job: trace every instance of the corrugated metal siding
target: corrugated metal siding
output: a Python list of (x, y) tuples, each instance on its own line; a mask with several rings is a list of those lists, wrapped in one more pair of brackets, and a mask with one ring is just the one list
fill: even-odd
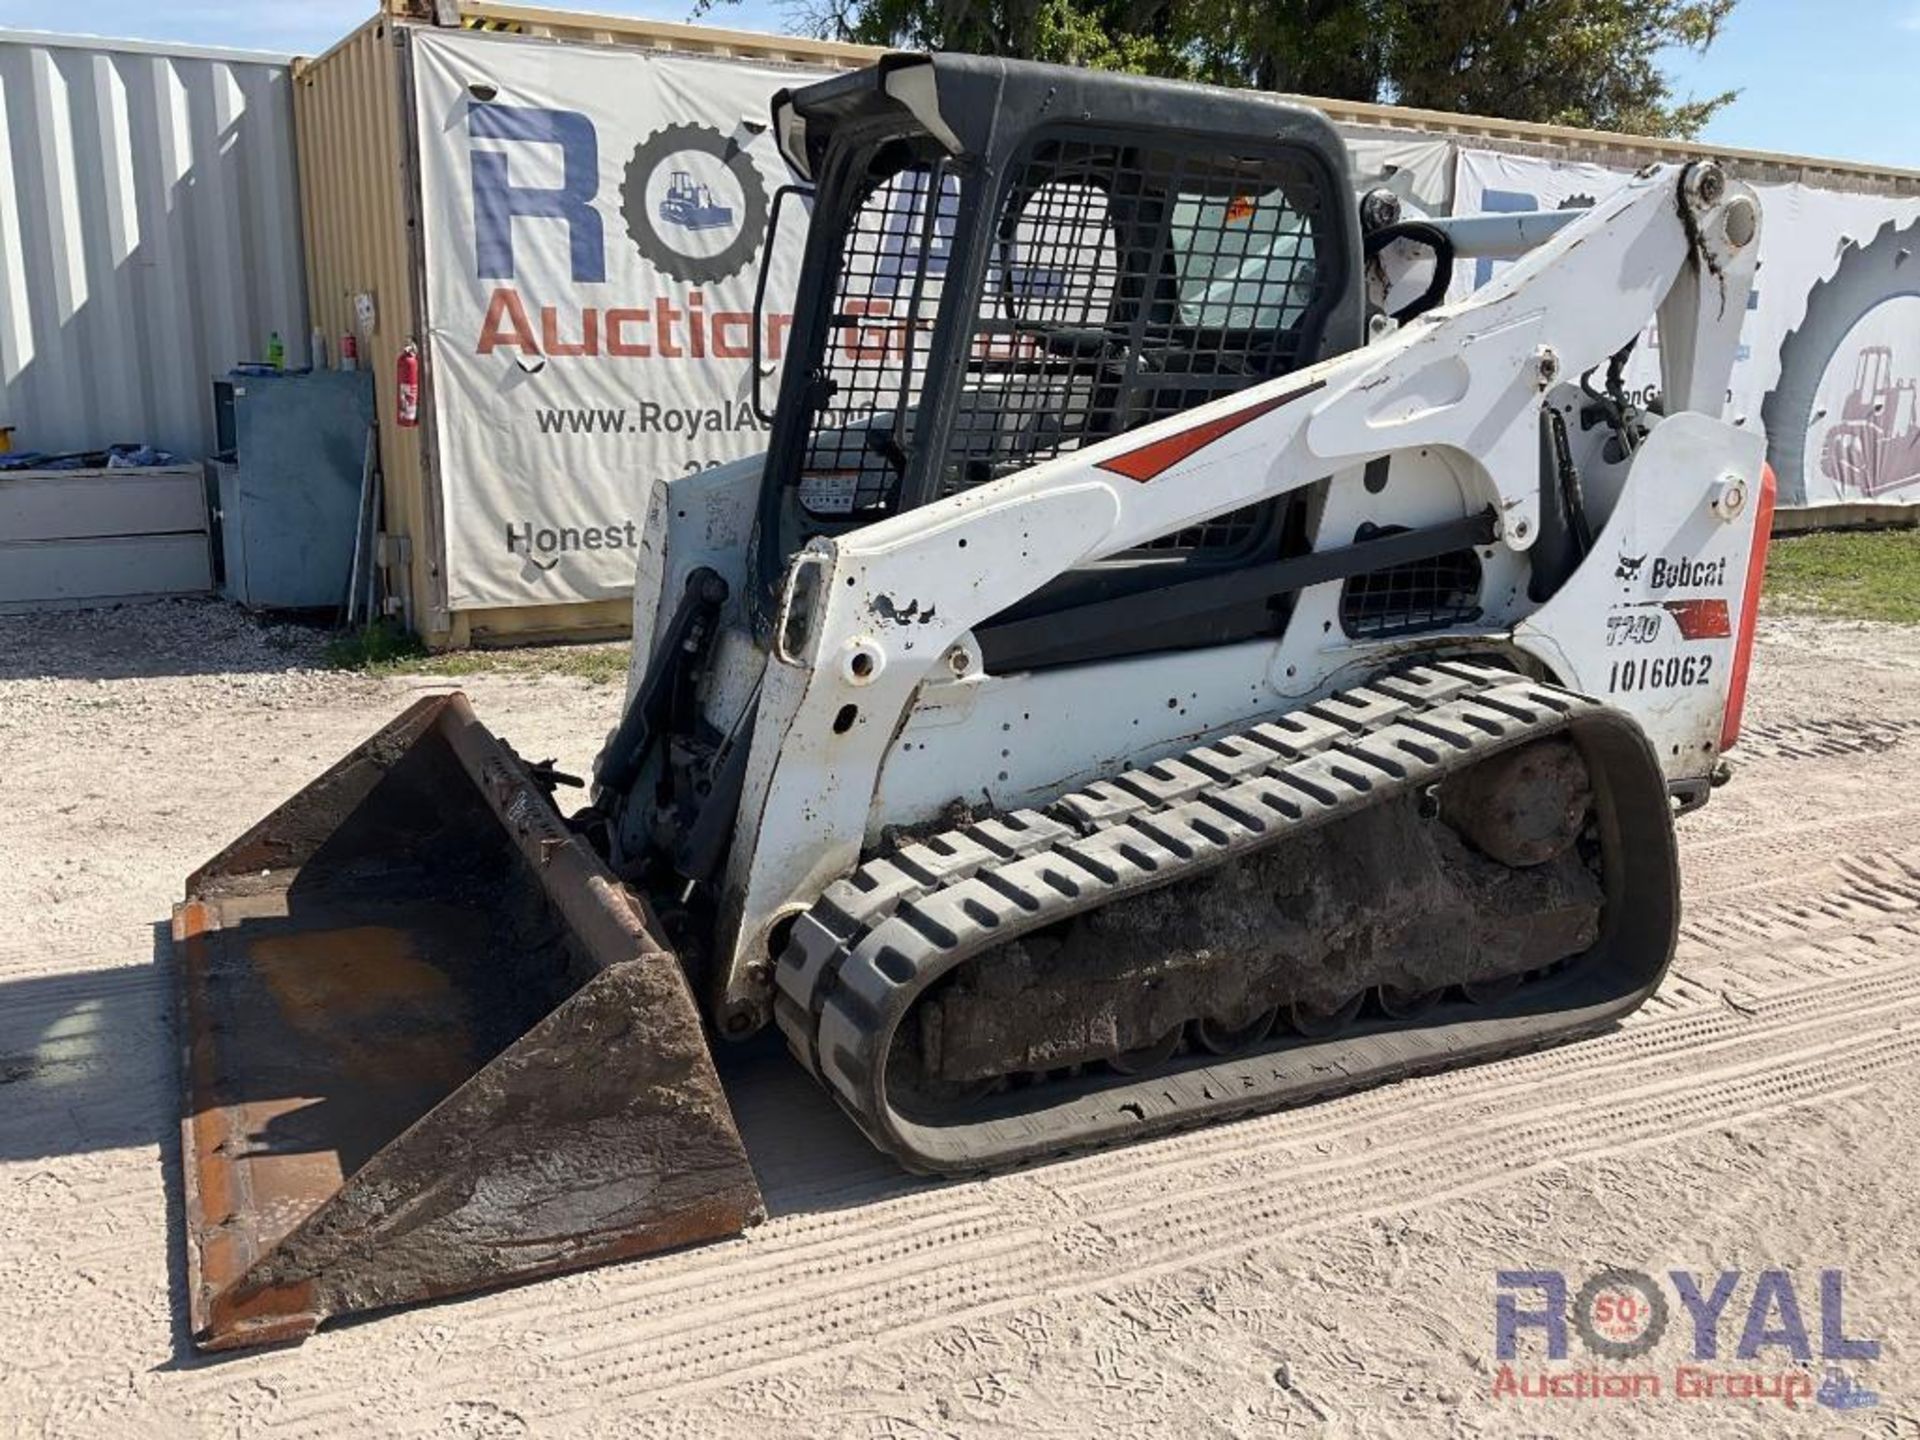
[(281, 332), (290, 364), (303, 362), (307, 343), (288, 68), (272, 61), (112, 47), (109, 42), (0, 34), (0, 422), (17, 426), (16, 446), (46, 450), (84, 449), (122, 441), (151, 443), (193, 457), (214, 446), (210, 378), (244, 359), (264, 357), (271, 331)]
[(399, 351), (418, 330), (412, 254), (410, 147), (401, 106), (401, 56), (392, 26), (378, 16), (318, 59), (295, 65), (294, 98), (310, 306), (332, 345), (356, 326), (354, 295), (372, 293), (377, 321), (372, 336), (361, 336), (361, 364), (374, 372), (388, 533), (408, 541), (412, 556), (406, 570), (390, 569), (389, 590), (407, 596), (409, 621), (430, 637), (446, 630), (436, 500), (430, 495), (423, 449), (428, 426), (405, 430), (395, 423), (391, 381)]

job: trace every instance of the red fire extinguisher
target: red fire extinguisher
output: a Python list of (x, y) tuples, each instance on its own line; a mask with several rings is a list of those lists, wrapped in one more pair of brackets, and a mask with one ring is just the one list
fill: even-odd
[(420, 358), (416, 345), (410, 340), (399, 353), (396, 364), (396, 423), (402, 427), (415, 427), (419, 424)]

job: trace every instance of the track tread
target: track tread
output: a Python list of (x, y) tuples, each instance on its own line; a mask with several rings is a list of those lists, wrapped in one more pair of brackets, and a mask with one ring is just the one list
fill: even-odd
[[(875, 1143), (913, 1168), (963, 1173), (1065, 1152), (1109, 1139), (1050, 1133), (1050, 1117), (1024, 1113), (988, 1123), (998, 1140), (996, 1151), (959, 1164), (913, 1150), (870, 1102), (886, 1010), (973, 954), (1104, 903), (1228, 861), (1533, 738), (1562, 732), (1572, 719), (1605, 712), (1599, 703), (1481, 663), (1442, 661), (1397, 672), (1183, 753), (1089, 785), (1043, 808), (951, 831), (867, 862), (828, 890), (800, 921), (776, 969), (776, 1015), (795, 1053)], [(1143, 1135), (1219, 1119), (1223, 1101), (1241, 1100), (1236, 1109), (1274, 1108), (1449, 1066), (1449, 1058), (1418, 1053), (1389, 1033), (1376, 1037), (1377, 1063), (1360, 1077), (1332, 1069), (1309, 1097), (1222, 1096), (1221, 1078), (1210, 1068), (1162, 1075), (1127, 1094)], [(1604, 1029), (1609, 1019), (1477, 1049), (1477, 1058), (1520, 1053)]]

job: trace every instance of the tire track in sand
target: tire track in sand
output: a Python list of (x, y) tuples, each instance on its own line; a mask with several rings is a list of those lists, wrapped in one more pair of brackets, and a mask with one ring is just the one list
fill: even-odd
[[(1426, 1203), (1546, 1165), (1646, 1142), (1864, 1084), (1920, 1047), (1920, 968), (1903, 959), (1913, 937), (1888, 925), (1889, 959), (1842, 982), (1808, 982), (1747, 1012), (1720, 1007), (1639, 1021), (1596, 1041), (1316, 1106), (1311, 1127), (1289, 1134), (1291, 1115), (1272, 1116), (988, 1181), (924, 1190), (859, 1211), (771, 1225), (746, 1242), (653, 1262), (633, 1278), (563, 1307), (538, 1294), (483, 1319), (486, 1328), (511, 1332), (536, 1310), (559, 1340), (551, 1360), (569, 1382), (592, 1387), (593, 1396), (678, 1397), (829, 1354), (866, 1348), (909, 1330), (960, 1324), (1072, 1288), (1115, 1288), (1262, 1243), (1258, 1237)], [(1370, 1143), (1316, 1160), (1300, 1155), (1315, 1135), (1347, 1132)], [(342, 1395), (307, 1394), (287, 1418), (338, 1419)]]

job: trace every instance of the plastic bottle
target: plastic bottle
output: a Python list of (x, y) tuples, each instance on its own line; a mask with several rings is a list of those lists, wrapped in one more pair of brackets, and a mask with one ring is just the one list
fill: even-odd
[(276, 330), (271, 332), (267, 349), (267, 365), (276, 370), (283, 370), (285, 365), (285, 348), (279, 332)]
[(327, 367), (327, 341), (325, 331), (316, 324), (310, 331), (309, 367), (315, 371), (324, 371)]

